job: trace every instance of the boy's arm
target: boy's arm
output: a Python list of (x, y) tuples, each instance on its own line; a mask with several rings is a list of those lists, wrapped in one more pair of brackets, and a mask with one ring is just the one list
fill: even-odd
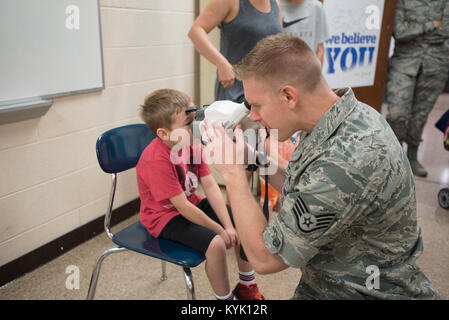
[(185, 218), (193, 223), (197, 224), (212, 230), (222, 237), (225, 242), (227, 247), (230, 247), (230, 241), (224, 229), (217, 223), (210, 218), (201, 210), (191, 203), (187, 198), (183, 192), (173, 197), (169, 198), (170, 201), (180, 214)]
[[(207, 199), (221, 222), (225, 230), (230, 230), (231, 234), (234, 229), (221, 191), (212, 174), (210, 174), (200, 178), (200, 181)], [(238, 240), (235, 232), (235, 237), (231, 237), (230, 241), (233, 246), (237, 245)]]

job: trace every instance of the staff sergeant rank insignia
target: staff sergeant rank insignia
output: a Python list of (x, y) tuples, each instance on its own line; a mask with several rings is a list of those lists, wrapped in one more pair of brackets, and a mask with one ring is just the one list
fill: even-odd
[(296, 221), (297, 225), (301, 232), (305, 233), (309, 233), (321, 229), (326, 229), (329, 227), (335, 216), (335, 214), (322, 214), (314, 215), (310, 214), (310, 210), (309, 210), (301, 196), (299, 195), (297, 199), (293, 208), (296, 217)]

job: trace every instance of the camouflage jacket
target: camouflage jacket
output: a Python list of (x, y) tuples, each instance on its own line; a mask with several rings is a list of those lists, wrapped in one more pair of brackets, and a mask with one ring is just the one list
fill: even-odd
[(407, 159), (397, 139), (382, 115), (367, 105), (357, 101), (351, 89), (345, 89), (346, 93), (337, 102), (321, 119), (310, 133), (303, 138), (290, 159), (282, 192), (281, 209), (271, 220), (263, 235), (265, 244), (270, 252), (275, 254), (287, 264), (301, 269), (303, 275), (293, 298), (304, 299), (360, 299), (373, 298), (394, 299), (423, 298), (427, 299), (440, 298), (438, 293), (416, 265), (416, 260), (423, 249), (421, 234), (417, 223), (414, 179)]
[[(395, 67), (402, 72), (414, 76), (416, 76), (421, 65), (423, 66), (423, 71), (428, 74), (437, 73), (442, 70), (447, 71), (449, 67), (449, 48), (448, 43), (444, 41), (449, 39), (449, 0), (398, 0), (396, 8), (393, 35), (395, 39), (395, 51), (391, 63)], [(442, 20), (442, 27), (435, 28), (433, 22), (435, 20)]]

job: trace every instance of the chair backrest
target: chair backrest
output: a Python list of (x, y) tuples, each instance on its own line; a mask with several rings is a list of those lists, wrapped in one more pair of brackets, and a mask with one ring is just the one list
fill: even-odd
[(155, 137), (154, 133), (144, 124), (133, 124), (112, 129), (101, 134), (97, 140), (96, 147), (97, 158), (100, 166), (105, 173), (117, 173), (127, 170), (136, 166), (141, 155), (141, 154), (147, 146)]

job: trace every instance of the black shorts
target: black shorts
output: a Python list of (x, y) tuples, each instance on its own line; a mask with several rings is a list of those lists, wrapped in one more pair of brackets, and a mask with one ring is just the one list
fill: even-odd
[[(193, 223), (185, 218), (181, 214), (171, 219), (162, 230), (159, 237), (178, 242), (194, 249), (205, 255), (206, 252), (212, 240), (217, 234), (212, 230), (202, 226)], [(205, 198), (196, 206), (201, 210), (210, 218), (221, 225), (222, 225), (213, 209), (206, 198)], [(233, 223), (231, 207), (226, 204), (232, 223)]]

